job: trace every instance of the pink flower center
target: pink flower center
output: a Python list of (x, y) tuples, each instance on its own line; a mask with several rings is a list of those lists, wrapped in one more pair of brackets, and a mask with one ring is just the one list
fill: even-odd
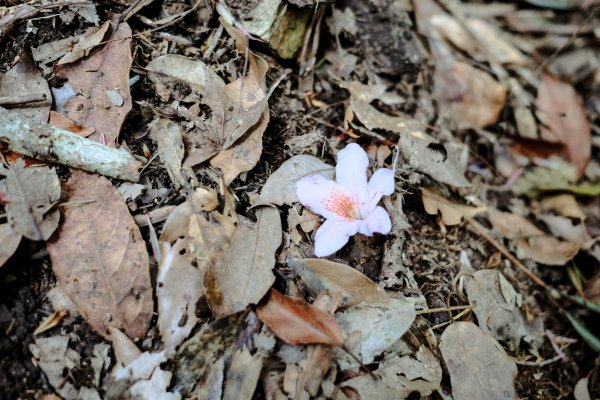
[(352, 220), (357, 220), (359, 216), (357, 210), (356, 203), (351, 197), (346, 194), (342, 192), (333, 192), (328, 198), (324, 199), (324, 205), (327, 210), (336, 214), (340, 216), (349, 221)]

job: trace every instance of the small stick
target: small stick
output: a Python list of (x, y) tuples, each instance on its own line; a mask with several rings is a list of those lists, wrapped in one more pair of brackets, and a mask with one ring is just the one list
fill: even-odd
[(26, 94), (28, 95), (6, 96), (0, 96), (0, 106), (15, 106), (28, 104), (35, 103), (48, 102), (48, 104), (51, 104), (50, 100), (46, 96), (38, 94)]
[(466, 305), (464, 306), (453, 306), (436, 308), (416, 311), (416, 314), (419, 315), (432, 313), (443, 312), (453, 311), (464, 310), (468, 310), (472, 309), (472, 305)]

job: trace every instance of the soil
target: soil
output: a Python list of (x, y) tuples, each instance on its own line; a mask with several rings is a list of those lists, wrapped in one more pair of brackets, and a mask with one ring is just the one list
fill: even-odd
[[(46, 296), (47, 292), (55, 286), (55, 280), (44, 244), (24, 240), (15, 256), (0, 269), (0, 369), (0, 399), (37, 399), (54, 391), (35, 362), (28, 347), (34, 340), (33, 332), (52, 311)], [(334, 81), (319, 94), (319, 100), (327, 104), (337, 104), (313, 115), (303, 99), (296, 94), (297, 68), (296, 62), (280, 60), (259, 43), (270, 66), (268, 82), (275, 81), (286, 67), (295, 70), (275, 91), (270, 101), (271, 120), (263, 140), (264, 150), (260, 161), (244, 182), (235, 181), (231, 186), (239, 200), (237, 213), (251, 217), (249, 193), (255, 192), (265, 181), (294, 151), (285, 144), (287, 140), (309, 132), (321, 132), (324, 140), (315, 144), (313, 151), (327, 162), (335, 163), (328, 150), (347, 138), (339, 129), (343, 124), (345, 93)], [(460, 271), (459, 252), (466, 248), (474, 265), (485, 265), (495, 260), (497, 250), (478, 235), (462, 225), (443, 232), (435, 218), (425, 214), (419, 195), (419, 184), (407, 184), (404, 209), (411, 227), (406, 233), (404, 245), (404, 263), (412, 268), (419, 287), (431, 308), (458, 304), (453, 298), (452, 279)], [(577, 381), (595, 368), (591, 381), (598, 382), (598, 358), (581, 340), (568, 348), (566, 362), (558, 362), (542, 367), (520, 366), (516, 382), (518, 396), (523, 399), (554, 399), (569, 398)], [(380, 20), (383, 16), (366, 6), (359, 6), (363, 13), (357, 55), (365, 48), (376, 61), (373, 68), (382, 75), (413, 81), (417, 72), (412, 51), (395, 43), (379, 43), (375, 46), (365, 46), (382, 34)], [(9, 69), (23, 49), (81, 33), (89, 26), (77, 19), (70, 25), (63, 24), (58, 17), (33, 20), (34, 32), (27, 33), (25, 23), (18, 23), (8, 37), (1, 41), (0, 74)], [(554, 334), (571, 338), (579, 338), (572, 326), (556, 312), (555, 301), (539, 290), (521, 273), (508, 268), (502, 268), (510, 280), (527, 298), (528, 304), (542, 316), (546, 327), (551, 327)], [(390, 245), (384, 237), (353, 237), (349, 246), (333, 257), (353, 266), (375, 281), (380, 279), (383, 246)], [(94, 346), (104, 340), (92, 331), (81, 317), (69, 319), (49, 332), (73, 335), (69, 345), (87, 361), (91, 357)], [(143, 134), (149, 121), (136, 103), (125, 124), (121, 138), (134, 153), (141, 154), (144, 143), (153, 152), (154, 144)], [(149, 205), (140, 200), (130, 208), (145, 211), (168, 204), (177, 204), (184, 200), (185, 191), (170, 190), (161, 200)], [(569, 287), (567, 275), (551, 269), (538, 269), (532, 263), (531, 268), (554, 287)], [(157, 102), (151, 82), (144, 77), (132, 92), (134, 101)], [(164, 169), (157, 165), (147, 168), (144, 175), (154, 187), (170, 187), (169, 179)], [(89, 365), (82, 362), (82, 368), (65, 377), (77, 387), (86, 385), (94, 375)], [(172, 30), (177, 34), (197, 31), (196, 40), (204, 40), (210, 32), (202, 32), (192, 15)], [(477, 134), (465, 133), (464, 141), (473, 144), (477, 155), (485, 162), (493, 164), (491, 148), (478, 144)], [(101, 20), (124, 9), (115, 2), (96, 1)], [(143, 66), (149, 60), (139, 37), (134, 42), (135, 65)], [(423, 316), (431, 326), (448, 322), (448, 313), (435, 313)], [(547, 341), (538, 354), (544, 359), (550, 359), (556, 354)], [(140, 12), (152, 19), (158, 14), (158, 1)], [(396, 27), (405, 37), (411, 29), (410, 21), (398, 21)], [(148, 350), (158, 344), (151, 332), (140, 346)], [(402, 106), (403, 111), (415, 110), (418, 99), (414, 98)], [(131, 25), (135, 33), (147, 28), (132, 18)], [(598, 326), (599, 318), (586, 316), (587, 326)], [(327, 48), (331, 36), (323, 34), (322, 47)], [(597, 385), (592, 392), (592, 398), (600, 398), (600, 389)], [(0, 7), (13, 5), (14, 1), (0, 1)], [(317, 71), (320, 80), (327, 83), (327, 76)], [(396, 49), (397, 53), (383, 52), (388, 46)], [(205, 177), (199, 174), (198, 181), (206, 182)], [(389, 2), (381, 1), (379, 7), (385, 7)], [(443, 385), (449, 388), (451, 383), (444, 380)], [(359, 143), (366, 143), (369, 139), (361, 138)], [(141, 231), (148, 238), (147, 228)], [(575, 262), (587, 262), (584, 257)], [(61, 179), (68, 178), (63, 171)], [(214, 28), (212, 21), (207, 28)], [(412, 181), (408, 174), (405, 181)]]

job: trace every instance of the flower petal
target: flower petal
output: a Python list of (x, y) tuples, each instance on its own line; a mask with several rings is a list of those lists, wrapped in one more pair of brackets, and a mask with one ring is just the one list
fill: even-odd
[(395, 174), (394, 170), (386, 168), (379, 168), (372, 176), (368, 183), (369, 200), (366, 209), (367, 213), (372, 212), (375, 207), (379, 202), (383, 195), (391, 195), (395, 189)]
[(317, 231), (315, 235), (315, 255), (318, 257), (324, 257), (333, 254), (344, 246), (348, 241), (350, 236), (356, 234), (362, 221), (340, 221), (326, 220)]
[(391, 221), (389, 215), (385, 209), (379, 206), (377, 206), (367, 217), (365, 220), (361, 221), (359, 232), (365, 235), (369, 236), (373, 236), (373, 233), (389, 234), (392, 226)]
[(351, 143), (338, 153), (336, 169), (336, 181), (352, 193), (355, 199), (362, 203), (368, 201), (368, 193), (366, 172), (369, 161), (366, 153), (357, 143)]
[(334, 181), (325, 178), (320, 175), (313, 175), (302, 178), (296, 183), (296, 192), (300, 201), (304, 206), (309, 208), (314, 212), (321, 215), (329, 220), (340, 221), (347, 221), (351, 219), (356, 219), (357, 215), (355, 204), (349, 191)]

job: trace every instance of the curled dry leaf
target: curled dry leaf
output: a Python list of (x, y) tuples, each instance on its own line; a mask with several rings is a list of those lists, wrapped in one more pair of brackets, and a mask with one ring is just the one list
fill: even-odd
[(88, 57), (77, 62), (54, 67), (58, 76), (68, 79), (69, 83), (76, 92), (67, 102), (64, 107), (67, 117), (86, 128), (96, 128), (95, 133), (89, 138), (98, 141), (104, 140), (110, 145), (115, 145), (123, 122), (132, 107), (129, 85), (129, 74), (132, 61), (131, 50), (131, 30), (127, 23), (119, 22), (103, 47)]
[(65, 207), (63, 221), (56, 236), (47, 244), (53, 269), (61, 286), (79, 308), (92, 328), (105, 337), (109, 338), (108, 327), (113, 326), (123, 330), (130, 338), (143, 337), (149, 326), (153, 308), (152, 290), (150, 281), (148, 253), (140, 232), (120, 194), (107, 179), (75, 170), (64, 188), (68, 196), (69, 207)]
[[(222, 259), (217, 258), (210, 264), (204, 280), (208, 304), (215, 315), (221, 317), (243, 310), (250, 304), (257, 304), (273, 284), (275, 277), (272, 270), (275, 265), (275, 253), (281, 242), (282, 234), (280, 216), (277, 208), (263, 207), (257, 213), (257, 222), (253, 223), (245, 219), (241, 220), (233, 233), (229, 247)], [(212, 233), (205, 231), (204, 235)]]
[(495, 210), (489, 210), (488, 214), (488, 218), (495, 232), (505, 238), (514, 239), (545, 235), (544, 233), (526, 218), (520, 215), (506, 212), (502, 212)]
[(448, 327), (441, 336), (440, 349), (449, 371), (452, 387), (452, 395), (455, 400), (487, 399), (492, 400), (504, 400), (517, 399), (514, 382), (517, 372), (517, 368), (514, 361), (509, 357), (498, 343), (474, 324), (469, 322), (456, 322)]
[(107, 21), (99, 27), (93, 27), (87, 30), (84, 34), (79, 36), (77, 42), (73, 46), (69, 47), (69, 51), (57, 62), (57, 65), (72, 63), (84, 57), (88, 56), (93, 49), (101, 44), (104, 40), (111, 27), (110, 21)]
[(436, 215), (440, 214), (444, 224), (450, 226), (459, 224), (463, 218), (470, 218), (486, 210), (486, 206), (475, 207), (454, 203), (446, 199), (433, 189), (431, 188), (422, 188), (422, 200), (426, 212), (431, 215)]
[(541, 138), (545, 141), (564, 144), (566, 148), (562, 157), (577, 167), (579, 178), (583, 175), (591, 157), (591, 147), (592, 143), (591, 130), (585, 110), (574, 89), (570, 84), (561, 81), (545, 73), (538, 89), (536, 104), (538, 110), (537, 115), (540, 121)]
[(44, 166), (40, 167), (25, 167), (25, 162), (21, 159), (7, 169), (0, 166), (0, 175), (5, 175), (6, 179), (0, 182), (0, 192), (6, 193), (5, 198), (8, 222), (14, 231), (32, 240), (48, 240), (58, 226), (60, 215), (58, 210), (53, 208), (59, 200), (61, 191), (58, 177), (55, 170)]
[(68, 315), (68, 311), (61, 309), (63, 310), (58, 310), (49, 316), (43, 321), (38, 326), (33, 333), (34, 336), (44, 332), (56, 326), (61, 323), (64, 318)]
[(563, 266), (577, 254), (581, 248), (581, 244), (570, 242), (560, 240), (552, 236), (538, 236), (525, 239), (520, 239), (517, 244), (519, 257), (523, 258), (527, 258), (543, 264), (550, 265)]
[(0, 243), (2, 244), (0, 247), (0, 267), (4, 265), (7, 262), (17, 249), (22, 238), (22, 235), (18, 233), (7, 223), (3, 224), (0, 224)]
[(494, 124), (497, 120), (500, 112), (504, 106), (506, 95), (506, 87), (495, 80), (487, 73), (466, 63), (455, 61), (450, 63), (438, 62), (435, 81), (437, 94), (442, 112), (460, 128), (482, 128)]
[(257, 315), (279, 338), (289, 344), (324, 344), (336, 346), (341, 346), (343, 342), (342, 332), (333, 315), (308, 304), (304, 300), (285, 296), (275, 290), (271, 289), (265, 303), (257, 306)]
[(328, 179), (333, 179), (335, 168), (325, 163), (318, 158), (310, 155), (303, 154), (294, 156), (282, 164), (267, 180), (262, 189), (260, 196), (254, 206), (274, 204), (274, 205), (291, 204), (299, 201), (296, 192), (296, 184), (299, 179), (311, 175), (318, 174)]

